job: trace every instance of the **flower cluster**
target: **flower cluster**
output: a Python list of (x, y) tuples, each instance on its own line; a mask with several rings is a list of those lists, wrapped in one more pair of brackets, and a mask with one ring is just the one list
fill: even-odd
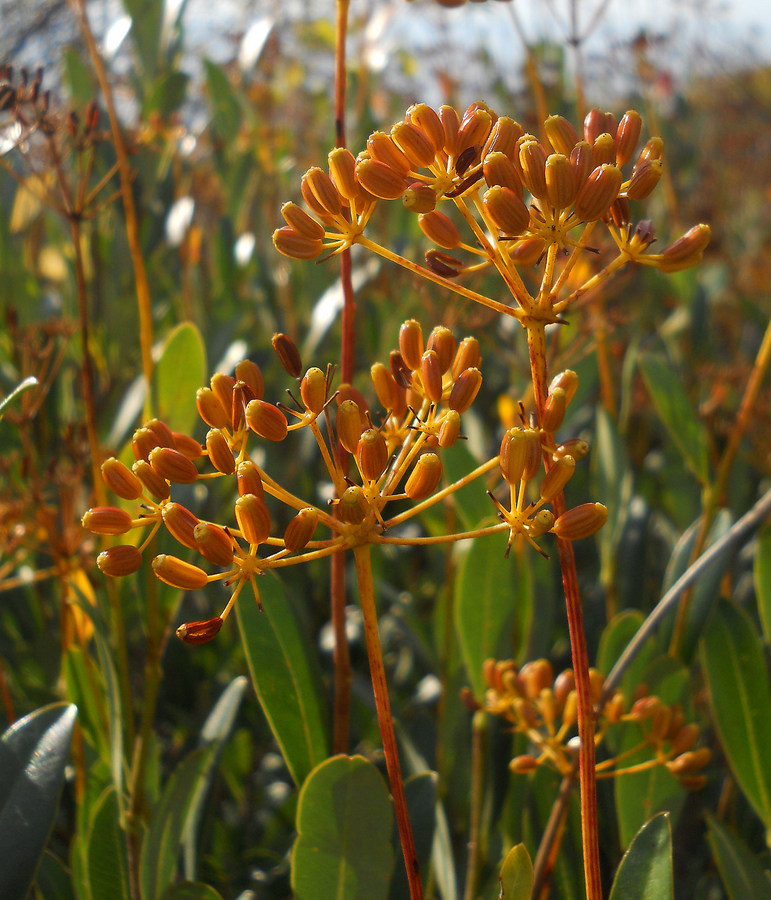
[[(515, 732), (525, 734), (533, 747), (531, 752), (514, 758), (509, 765), (514, 772), (527, 773), (544, 764), (549, 765), (565, 776), (572, 771), (576, 757), (577, 698), (573, 671), (568, 669), (555, 676), (551, 664), (543, 659), (528, 662), (519, 669), (512, 660), (498, 661), (491, 659), (484, 664), (484, 674), (488, 687), (484, 702), (486, 711), (511, 723)], [(679, 704), (666, 705), (642, 686), (629, 706), (620, 690), (605, 699), (603, 689), (604, 676), (595, 669), (590, 669), (591, 700), (595, 708), (599, 706), (595, 744), (602, 743), (611, 728), (619, 724), (636, 725), (640, 733), (640, 741), (615, 757), (608, 758), (597, 764), (597, 778), (607, 778), (643, 771), (663, 764), (687, 789), (699, 789), (707, 779), (700, 773), (712, 758), (709, 748), (695, 748), (700, 732), (698, 724), (686, 722), (683, 710)], [(623, 763), (645, 749), (650, 755), (648, 760), (628, 765)]]

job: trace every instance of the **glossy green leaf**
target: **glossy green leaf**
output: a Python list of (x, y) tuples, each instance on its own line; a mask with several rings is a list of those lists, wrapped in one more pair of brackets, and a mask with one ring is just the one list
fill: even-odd
[(500, 872), (500, 900), (530, 900), (534, 878), (533, 865), (529, 854), (524, 844), (520, 843), (516, 845), (509, 851), (504, 859)]
[(167, 336), (162, 353), (155, 370), (155, 381), (158, 415), (172, 430), (188, 433), (198, 419), (195, 398), (197, 389), (206, 382), (206, 353), (202, 337), (197, 327), (192, 322), (184, 322), (175, 327)]
[(746, 900), (746, 898), (761, 898), (771, 896), (771, 881), (757, 857), (737, 835), (723, 825), (713, 816), (707, 812), (706, 816), (709, 831), (707, 837), (711, 850), (730, 900)]
[[(408, 778), (404, 784), (406, 800), (414, 837), (416, 853), (421, 873), (425, 873), (428, 868), (434, 836), (436, 819), (437, 781), (438, 775), (434, 772), (423, 772)], [(395, 862), (389, 893), (389, 900), (401, 900), (409, 895), (409, 886), (404, 865), (400, 863), (402, 859), (398, 829), (394, 820), (392, 839)]]
[(220, 893), (210, 886), (199, 882), (191, 882), (187, 881), (170, 887), (163, 895), (163, 900), (222, 900)]
[(24, 900), (35, 875), (37, 865), (46, 843), (57, 808), (77, 712), (73, 704), (52, 704), (27, 715), (9, 728), (0, 739), (0, 844), (4, 860), (13, 860), (13, 865), (0, 865), (0, 896), (5, 900)]
[(384, 780), (374, 765), (362, 757), (337, 756), (325, 761), (311, 773), (300, 791), (297, 814), (297, 838), (293, 847), (291, 881), (297, 900), (386, 900), (394, 859), (391, 837), (393, 815), (390, 798)]
[(287, 600), (281, 582), (269, 573), (258, 581), (264, 610), (261, 614), (253, 600), (245, 594), (236, 606), (237, 617), (253, 685), (264, 713), (295, 783), (301, 785), (312, 769), (328, 756), (326, 726), (319, 690), (320, 679), (316, 676), (310, 657), (310, 649), (303, 640), (295, 615)]
[(649, 353), (640, 355), (639, 365), (659, 417), (687, 465), (702, 485), (707, 486), (710, 479), (707, 435), (703, 425), (696, 417), (692, 404), (683, 387), (678, 373), (659, 356)]
[(167, 782), (160, 801), (152, 817), (150, 825), (143, 842), (140, 863), (140, 883), (143, 900), (154, 900), (161, 895), (174, 877), (183, 838), (191, 815), (199, 804), (203, 802), (209, 773), (216, 760), (217, 744), (210, 744), (194, 751), (181, 762)]
[[(472, 530), (484, 519), (490, 519), (485, 524), (494, 524), (496, 520), (494, 507), (486, 493), (482, 480), (475, 480), (452, 494), (452, 502), (457, 512), (463, 530)], [(458, 441), (456, 445), (443, 453), (444, 480), (447, 484), (451, 484), (467, 475), (479, 465), (479, 461), (471, 454), (464, 441)]]
[(760, 531), (757, 537), (757, 547), (754, 562), (754, 582), (757, 600), (758, 610), (766, 642), (771, 645), (771, 527), (766, 527)]
[(456, 633), (475, 697), (481, 701), (487, 688), (483, 673), (485, 659), (511, 656), (511, 624), (517, 599), (514, 587), (517, 571), (517, 559), (513, 553), (507, 560), (504, 555), (507, 539), (505, 535), (494, 535), (481, 540), (475, 540), (461, 562), (455, 587), (454, 614)]
[(650, 820), (639, 830), (623, 857), (616, 874), (609, 900), (674, 900), (671, 832), (668, 813), (661, 813)]
[(768, 671), (760, 638), (748, 614), (731, 603), (723, 602), (718, 608), (703, 639), (701, 659), (708, 690), (713, 719), (732, 772), (746, 797), (764, 823), (767, 830), (771, 829), (771, 711), (771, 694)]
[(120, 815), (116, 791), (112, 787), (103, 793), (93, 812), (86, 853), (89, 893), (91, 900), (129, 900), (130, 896), (125, 836), (121, 830), (119, 821)]

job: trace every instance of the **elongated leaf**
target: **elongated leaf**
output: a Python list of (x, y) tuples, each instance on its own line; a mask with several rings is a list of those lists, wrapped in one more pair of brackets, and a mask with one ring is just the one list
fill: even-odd
[(0, 896), (5, 900), (24, 900), (34, 877), (38, 861), (44, 849), (57, 807), (77, 711), (73, 704), (52, 704), (27, 715), (8, 729), (0, 739), (0, 842), (4, 861), (13, 861), (12, 865), (0, 865)]
[(708, 689), (713, 718), (732, 772), (748, 800), (763, 821), (767, 830), (771, 829), (771, 711), (771, 693), (767, 668), (760, 639), (748, 615), (731, 603), (723, 602), (718, 608), (703, 639), (701, 659)]
[(639, 365), (659, 417), (682, 456), (685, 462), (702, 485), (707, 486), (710, 478), (709, 469), (708, 444), (705, 430), (701, 422), (697, 419), (690, 401), (675, 370), (660, 357), (649, 353), (640, 356)]
[(758, 859), (737, 835), (725, 827), (713, 816), (706, 814), (709, 831), (707, 838), (724, 885), (731, 900), (745, 900), (745, 898), (758, 898), (771, 896), (771, 882)]
[[(435, 829), (436, 815), (436, 788), (438, 776), (435, 772), (424, 772), (410, 777), (405, 783), (405, 793), (409, 815), (414, 837), (416, 853), (421, 872), (425, 874), (430, 858)], [(401, 900), (409, 895), (409, 887), (405, 866), (397, 864), (394, 868), (389, 893), (389, 900)], [(401, 852), (398, 831), (395, 820), (392, 835), (392, 845), (395, 849), (395, 860), (401, 860)]]
[(159, 45), (164, 4), (163, 0), (123, 0), (123, 6), (132, 19), (132, 29), (131, 34), (141, 65), (145, 84), (151, 83), (156, 74), (159, 60)]
[(242, 112), (241, 105), (226, 75), (220, 66), (209, 60), (203, 60), (210, 105), (212, 109), (212, 126), (218, 139), (225, 140), (236, 134), (241, 124)]
[[(475, 480), (452, 494), (453, 502), (464, 530), (471, 530), (487, 516), (491, 520), (485, 524), (495, 523), (495, 511), (481, 480)], [(465, 442), (460, 441), (442, 455), (445, 481), (449, 484), (459, 480), (475, 469), (479, 463), (466, 447)]]
[(181, 762), (168, 781), (143, 842), (140, 864), (140, 883), (143, 900), (154, 900), (160, 896), (173, 879), (176, 869), (181, 845), (190, 816), (203, 800), (209, 772), (216, 759), (217, 744), (210, 744), (192, 752)]
[(386, 900), (394, 861), (391, 834), (393, 815), (389, 795), (383, 778), (373, 764), (359, 756), (352, 757), (338, 756), (325, 761), (312, 772), (301, 789), (297, 813), (298, 836), (293, 849), (291, 881), (297, 900), (372, 900)]
[(17, 398), (25, 391), (37, 385), (39, 380), (33, 376), (29, 376), (21, 382), (6, 396), (0, 400), (0, 419), (2, 419), (5, 408)]
[(43, 900), (77, 900), (73, 891), (73, 874), (58, 857), (47, 850), (41, 856), (35, 877), (35, 888)]
[(754, 562), (754, 580), (758, 609), (766, 643), (771, 645), (771, 528), (765, 528), (757, 535), (757, 549)]
[(500, 900), (530, 900), (534, 878), (533, 865), (529, 854), (523, 843), (516, 845), (509, 851), (504, 859), (500, 873)]
[(247, 595), (236, 606), (237, 618), (253, 684), (260, 704), (281, 750), (290, 773), (297, 785), (301, 785), (312, 769), (328, 756), (325, 722), (318, 687), (320, 679), (314, 676), (308, 648), (302, 639), (295, 616), (286, 598), (280, 581), (269, 574), (259, 582), (264, 612), (260, 613), (256, 605)]
[(163, 895), (163, 900), (222, 900), (221, 895), (213, 888), (203, 883), (197, 882), (183, 882), (169, 888)]
[(671, 833), (668, 814), (662, 813), (651, 819), (640, 829), (624, 855), (618, 869), (610, 895), (610, 900), (674, 900)]
[(511, 655), (511, 626), (516, 598), (514, 590), (517, 562), (513, 555), (506, 560), (504, 554), (507, 537), (495, 535), (474, 542), (462, 562), (456, 583), (454, 613), (456, 632), (475, 697), (481, 701), (486, 689), (482, 668), (485, 659)]
[[(601, 635), (596, 664), (597, 669), (605, 675), (609, 673), (625, 649), (644, 622), (644, 615), (639, 610), (626, 610), (613, 618), (608, 624)], [(629, 703), (635, 687), (639, 682), (641, 673), (657, 650), (653, 641), (649, 641), (625, 673), (620, 685)]]
[(117, 796), (114, 788), (109, 788), (102, 796), (94, 811), (86, 850), (90, 900), (129, 900), (130, 894), (125, 838), (120, 828), (119, 818), (120, 814)]
[(203, 340), (197, 327), (190, 321), (177, 326), (169, 333), (155, 371), (158, 412), (158, 416), (173, 430), (188, 433), (197, 419), (195, 396), (197, 390), (206, 380), (206, 355)]

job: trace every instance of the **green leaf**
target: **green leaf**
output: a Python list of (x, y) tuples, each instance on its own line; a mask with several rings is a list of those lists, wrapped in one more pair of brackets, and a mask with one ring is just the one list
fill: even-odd
[(708, 446), (706, 432), (703, 425), (697, 418), (677, 372), (660, 357), (651, 353), (645, 353), (640, 356), (639, 365), (659, 417), (688, 466), (703, 486), (708, 486), (710, 481)]
[[(407, 779), (404, 786), (409, 815), (414, 837), (416, 853), (421, 872), (427, 871), (430, 859), (435, 830), (437, 793), (436, 788), (438, 777), (435, 772), (422, 772)], [(397, 864), (394, 869), (389, 892), (389, 900), (401, 900), (409, 895), (409, 887), (405, 866)], [(401, 860), (400, 840), (395, 820), (392, 835), (392, 845), (395, 849), (395, 860)]]
[(373, 764), (362, 757), (337, 756), (325, 761), (312, 772), (301, 789), (297, 813), (297, 837), (292, 854), (291, 884), (298, 900), (380, 900), (387, 896), (394, 859), (391, 837), (393, 815), (390, 798), (383, 778)]
[(177, 110), (185, 100), (189, 78), (188, 74), (178, 71), (174, 71), (161, 75), (154, 85), (144, 105), (143, 112), (144, 117), (154, 112), (164, 116), (168, 116)]
[(167, 782), (143, 842), (140, 864), (140, 883), (143, 900), (156, 900), (173, 879), (183, 838), (191, 815), (204, 798), (209, 772), (216, 760), (217, 744), (210, 744), (192, 752), (181, 762)]
[[(464, 530), (474, 529), (483, 519), (490, 519), (485, 524), (495, 523), (495, 511), (492, 503), (486, 493), (483, 480), (478, 478), (452, 494), (452, 500)], [(444, 480), (449, 484), (456, 482), (478, 467), (480, 463), (469, 451), (464, 440), (459, 442), (442, 454), (444, 473)]]
[(707, 837), (711, 850), (730, 900), (746, 900), (746, 898), (759, 898), (771, 896), (771, 882), (758, 859), (738, 836), (724, 826), (712, 815), (705, 813), (709, 830)]
[(93, 812), (86, 851), (86, 865), (89, 883), (88, 887), (91, 900), (129, 900), (130, 896), (125, 837), (119, 825), (120, 814), (117, 795), (111, 786), (103, 794)]
[(316, 675), (310, 659), (310, 649), (303, 640), (296, 618), (286, 598), (281, 582), (269, 573), (259, 583), (264, 612), (260, 613), (256, 605), (247, 595), (236, 604), (236, 613), (251, 677), (257, 697), (295, 783), (301, 785), (312, 769), (328, 756), (326, 728), (319, 690), (320, 679)]
[(757, 599), (758, 610), (766, 642), (771, 644), (771, 526), (761, 530), (757, 537), (757, 547), (754, 562), (754, 582)]
[(517, 576), (517, 559), (513, 554), (507, 560), (504, 555), (507, 537), (494, 535), (473, 542), (461, 563), (455, 587), (454, 614), (456, 633), (475, 697), (481, 701), (486, 689), (482, 666), (486, 659), (511, 655), (511, 623), (517, 598), (514, 588)]
[(131, 35), (140, 60), (145, 84), (153, 82), (158, 67), (160, 38), (164, 4), (164, 0), (123, 0), (123, 4), (132, 21)]
[(0, 865), (0, 896), (5, 900), (24, 900), (35, 875), (37, 865), (45, 846), (58, 804), (77, 710), (73, 704), (52, 704), (27, 715), (9, 728), (0, 739), (0, 843), (4, 860), (13, 860), (13, 865)]
[(110, 763), (109, 740), (105, 727), (105, 720), (103, 704), (104, 695), (100, 675), (92, 659), (86, 658), (80, 648), (73, 645), (67, 651), (63, 659), (63, 669), (68, 697), (77, 705), (83, 733), (88, 741), (104, 761)]
[[(596, 669), (607, 676), (624, 651), (644, 622), (644, 614), (637, 610), (626, 610), (617, 615), (607, 624), (601, 636), (597, 655)], [(627, 702), (631, 700), (635, 687), (640, 683), (640, 674), (656, 651), (655, 642), (649, 641), (624, 674), (619, 687), (624, 691)]]
[(221, 67), (209, 60), (204, 60), (204, 65), (206, 81), (212, 113), (212, 126), (217, 138), (221, 140), (227, 140), (234, 137), (238, 133), (241, 123), (243, 113), (241, 105), (227, 77)]
[(73, 890), (73, 874), (58, 857), (46, 849), (40, 860), (35, 877), (35, 889), (43, 900), (76, 900)]
[(639, 830), (623, 857), (615, 877), (609, 900), (674, 900), (671, 833), (668, 814), (661, 813), (650, 820)]
[(701, 657), (713, 718), (732, 772), (748, 800), (765, 824), (767, 831), (771, 829), (771, 758), (768, 751), (771, 746), (771, 694), (767, 669), (761, 641), (748, 615), (731, 603), (723, 602), (719, 606), (703, 639)]
[(500, 900), (530, 900), (534, 880), (533, 865), (529, 854), (524, 844), (520, 843), (516, 845), (509, 851), (504, 859), (500, 872)]
[(192, 322), (184, 322), (174, 328), (167, 337), (155, 371), (155, 383), (159, 417), (173, 430), (188, 433), (198, 419), (195, 398), (197, 390), (206, 380), (206, 354), (202, 337), (197, 327)]
[(190, 881), (180, 883), (169, 888), (163, 895), (163, 900), (222, 900), (221, 895), (213, 888), (203, 883)]

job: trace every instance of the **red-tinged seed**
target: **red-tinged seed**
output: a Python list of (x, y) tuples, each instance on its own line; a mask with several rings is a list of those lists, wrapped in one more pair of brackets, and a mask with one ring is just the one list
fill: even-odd
[(665, 248), (658, 256), (658, 266), (660, 270), (668, 273), (682, 270), (696, 264), (700, 260), (704, 250), (709, 242), (711, 234), (710, 226), (704, 224), (700, 224), (693, 227), (684, 235), (672, 244)]
[(591, 146), (598, 136), (607, 130), (606, 125), (606, 116), (604, 112), (597, 108), (593, 108), (586, 116), (584, 122), (584, 138)]
[(370, 372), (376, 394), (381, 405), (386, 411), (393, 410), (398, 400), (399, 387), (389, 369), (383, 364), (379, 362), (372, 365)]
[(547, 156), (543, 147), (538, 141), (532, 140), (520, 144), (519, 156), (524, 186), (535, 199), (545, 199), (547, 194), (545, 175), (545, 168)]
[(456, 341), (450, 329), (444, 326), (435, 326), (430, 333), (426, 346), (427, 349), (433, 350), (438, 354), (440, 368), (442, 373), (448, 371), (452, 363), (456, 349)]
[(236, 381), (232, 376), (218, 372), (213, 375), (210, 380), (210, 385), (212, 390), (219, 400), (226, 413), (228, 426), (229, 425), (232, 406), (233, 391)]
[(97, 558), (97, 566), (104, 575), (111, 577), (123, 577), (134, 573), (141, 567), (142, 559), (140, 551), (134, 545), (116, 545), (101, 552)]
[(677, 756), (692, 749), (698, 739), (700, 732), (699, 726), (694, 723), (689, 723), (682, 726), (677, 732), (674, 737), (669, 751), (675, 756)]
[(275, 406), (265, 401), (257, 399), (249, 402), (246, 409), (246, 421), (250, 429), (265, 439), (275, 442), (280, 442), (286, 437), (288, 430), (287, 420), (282, 411)]
[(507, 116), (503, 116), (498, 118), (491, 130), (490, 134), (482, 152), (483, 159), (494, 153), (503, 153), (508, 159), (512, 157), (516, 149), (517, 142), (524, 132), (521, 125), (513, 119)]
[(605, 524), (608, 514), (607, 508), (602, 503), (585, 503), (568, 510), (556, 519), (552, 530), (558, 537), (571, 541), (580, 540), (590, 536), (598, 531)]
[(304, 175), (302, 181), (306, 183), (323, 210), (330, 216), (336, 216), (341, 214), (343, 206), (341, 196), (328, 174), (318, 167), (312, 167)]
[(525, 466), (527, 447), (527, 440), (525, 436), (525, 430), (520, 426), (514, 426), (505, 433), (502, 440), (499, 453), (499, 464), (502, 476), (509, 485), (518, 485), (522, 479)]
[(622, 176), (620, 171), (616, 166), (604, 164), (593, 170), (579, 192), (575, 204), (575, 214), (581, 221), (590, 222), (599, 220), (607, 213), (612, 203), (616, 198), (622, 182)]
[(421, 365), (421, 359), (424, 349), (422, 330), (419, 322), (413, 318), (402, 323), (399, 334), (399, 348), (403, 361), (410, 370), (414, 371), (419, 369)]
[(439, 357), (436, 351), (429, 349), (424, 352), (421, 359), (421, 378), (425, 397), (433, 403), (439, 403), (442, 398), (443, 389), (442, 382), (442, 371), (440, 366)]
[(578, 134), (573, 126), (568, 120), (561, 116), (553, 115), (546, 119), (544, 123), (544, 130), (547, 139), (556, 153), (562, 154), (569, 157), (573, 149), (580, 139)]
[(442, 151), (444, 143), (444, 130), (441, 120), (436, 112), (430, 107), (424, 103), (420, 103), (412, 105), (407, 111), (407, 118), (422, 131), (431, 144), (435, 151)]
[(336, 429), (339, 443), (350, 453), (355, 454), (361, 434), (363, 430), (363, 426), (360, 409), (357, 403), (352, 400), (345, 400), (337, 407), (336, 424)]
[(532, 428), (523, 428), (526, 449), (524, 466), (521, 478), (528, 481), (535, 477), (541, 467), (542, 457), (539, 432)]
[(269, 510), (263, 500), (255, 494), (244, 494), (235, 501), (235, 515), (240, 530), (245, 540), (250, 544), (260, 544), (266, 541), (270, 534), (271, 523)]
[(275, 230), (272, 237), (274, 246), (278, 252), (287, 257), (299, 260), (313, 260), (321, 253), (323, 246), (321, 239), (309, 238), (300, 234), (288, 225)]
[(433, 163), (436, 152), (432, 143), (420, 128), (409, 122), (404, 121), (395, 124), (391, 130), (391, 136), (393, 140), (409, 161), (413, 168), (426, 168)]
[(539, 761), (531, 755), (523, 754), (513, 758), (509, 764), (510, 770), (515, 774), (528, 774), (537, 770), (539, 766)]
[(176, 502), (164, 504), (162, 511), (162, 518), (167, 531), (181, 544), (191, 549), (197, 548), (194, 532), (195, 527), (199, 524), (199, 519), (185, 507)]
[(394, 142), (390, 135), (383, 132), (373, 132), (367, 140), (367, 148), (372, 160), (379, 162), (403, 177), (407, 175), (411, 168), (410, 161)]
[(203, 454), (203, 448), (199, 442), (188, 435), (176, 431), (172, 432), (175, 443), (175, 448), (187, 458), (192, 460), (200, 458)]
[(297, 378), (302, 374), (302, 362), (300, 354), (293, 340), (283, 333), (275, 332), (271, 341), (273, 349), (286, 372), (292, 377)]
[(444, 131), (444, 137), (443, 150), (449, 156), (456, 156), (458, 132), (460, 125), (460, 119), (456, 110), (452, 106), (444, 105), (439, 108), (438, 114)]
[(515, 193), (518, 198), (522, 199), (522, 185), (520, 177), (512, 159), (508, 156), (496, 151), (486, 156), (483, 163), (483, 174), (486, 182), (490, 188), (497, 186), (505, 187)]
[(226, 475), (235, 473), (235, 458), (226, 438), (220, 429), (209, 429), (209, 431), (206, 436), (206, 449), (211, 463), (216, 470)]
[(356, 178), (360, 185), (367, 191), (375, 197), (386, 200), (395, 200), (402, 196), (407, 185), (405, 178), (401, 173), (375, 158), (358, 161), (356, 168)]
[(178, 451), (168, 447), (156, 447), (150, 452), (148, 460), (155, 471), (163, 478), (170, 482), (182, 484), (193, 484), (198, 478), (198, 472), (193, 462)]
[(553, 684), (553, 692), (558, 705), (563, 706), (567, 698), (571, 691), (575, 690), (575, 677), (572, 669), (566, 669), (559, 673), (556, 677)]
[(530, 212), (519, 195), (509, 188), (497, 185), (489, 189), (484, 195), (482, 203), (485, 215), (494, 226), (506, 236), (516, 236), (523, 232), (529, 224), (530, 218)]
[(547, 200), (552, 207), (558, 210), (565, 209), (571, 205), (575, 199), (577, 192), (576, 174), (567, 156), (560, 154), (552, 154), (547, 158), (545, 172), (547, 195)]
[(286, 549), (292, 552), (296, 552), (304, 548), (311, 539), (316, 529), (318, 521), (318, 511), (310, 506), (299, 511), (288, 524), (284, 534), (284, 541)]
[(233, 540), (222, 527), (210, 523), (200, 522), (194, 527), (194, 536), (198, 550), (206, 559), (214, 565), (224, 568), (232, 565), (234, 554)]
[(584, 141), (579, 141), (570, 153), (570, 161), (575, 173), (576, 179), (576, 189), (580, 191), (593, 169), (592, 162), (593, 158), (591, 145)]
[(635, 201), (639, 201), (648, 197), (656, 187), (661, 177), (663, 169), (663, 162), (658, 159), (645, 160), (635, 167), (627, 189), (627, 199)]
[(453, 446), (457, 441), (460, 434), (460, 415), (455, 409), (449, 409), (443, 417), (438, 436), (438, 443), (441, 448), (445, 449)]
[[(300, 188), (302, 196), (305, 202), (317, 218), (323, 223), (329, 225), (333, 225), (335, 221), (334, 216), (330, 215), (321, 204), (316, 197), (310, 186), (305, 179), (302, 179)], [(276, 239), (274, 233), (274, 245)]]
[(428, 452), (419, 456), (405, 485), (405, 492), (410, 499), (418, 501), (424, 499), (434, 492), (440, 481), (443, 469), (441, 460), (436, 453)]
[(560, 372), (553, 377), (547, 390), (551, 392), (557, 388), (561, 388), (565, 393), (566, 404), (569, 405), (575, 395), (578, 385), (578, 377), (575, 371), (567, 369)]
[(389, 353), (389, 362), (390, 370), (398, 386), (404, 390), (409, 390), (412, 386), (412, 374), (413, 370), (408, 367), (400, 351), (394, 350)]
[(158, 419), (154, 418), (144, 423), (144, 427), (153, 432), (157, 438), (158, 446), (175, 448), (175, 444), (173, 434), (170, 428), (165, 423)]
[(337, 513), (341, 521), (353, 524), (357, 524), (363, 521), (368, 509), (368, 505), (363, 491), (361, 487), (354, 485), (345, 490), (337, 505)]
[(209, 387), (203, 387), (198, 389), (196, 396), (196, 404), (200, 417), (209, 427), (226, 428), (230, 427), (230, 407), (226, 410), (215, 393)]
[(336, 401), (338, 406), (346, 400), (353, 400), (358, 406), (361, 418), (361, 426), (362, 430), (369, 426), (369, 420), (370, 414), (369, 405), (361, 392), (350, 383), (341, 383), (336, 393)]
[(201, 589), (208, 583), (208, 577), (205, 571), (196, 566), (169, 555), (163, 554), (158, 556), (153, 560), (152, 565), (155, 575), (163, 582), (170, 586), (185, 590), (194, 590)]
[(508, 247), (508, 254), (511, 260), (517, 265), (525, 267), (529, 267), (538, 263), (545, 251), (546, 246), (545, 241), (541, 238), (532, 237), (524, 239), (516, 242)]
[(540, 495), (542, 500), (549, 502), (562, 491), (575, 472), (575, 461), (571, 456), (566, 455), (553, 463), (549, 471), (545, 476), (541, 484)]
[(135, 459), (140, 459), (147, 460), (151, 451), (159, 445), (157, 435), (148, 428), (142, 427), (135, 431), (132, 437), (132, 449)]
[(315, 415), (321, 414), (327, 399), (327, 384), (325, 375), (318, 367), (313, 367), (308, 369), (301, 382), (300, 387), (300, 395), (303, 403), (306, 409)]
[(235, 368), (235, 379), (245, 383), (250, 387), (255, 399), (262, 399), (264, 395), (264, 379), (260, 367), (251, 360), (245, 359), (238, 362)]
[(592, 159), (594, 168), (603, 164), (610, 164), (615, 165), (616, 151), (614, 138), (609, 133), (603, 133), (597, 137), (592, 146)]
[(315, 242), (323, 240), (325, 230), (322, 224), (312, 217), (300, 207), (296, 204), (292, 202), (286, 202), (281, 208), (281, 214), (287, 224), (288, 227), (301, 237)]
[(179, 626), (176, 630), (176, 636), (182, 641), (191, 645), (199, 645), (204, 644), (212, 640), (218, 634), (222, 627), (223, 621), (219, 615), (211, 619), (186, 623)]
[[(461, 152), (457, 157), (455, 164), (455, 171), (457, 175), (462, 177), (472, 166), (480, 161), (480, 149), (475, 146), (470, 146)], [(454, 197), (459, 196), (471, 187), (483, 176), (478, 170), (457, 185), (449, 195)]]
[(628, 198), (619, 196), (612, 203), (609, 211), (608, 216), (615, 227), (620, 229), (626, 226), (631, 221), (631, 210)]
[(649, 139), (644, 146), (638, 157), (636, 165), (640, 165), (643, 161), (654, 159), (662, 159), (664, 150), (664, 145), (663, 141), (660, 137), (654, 136)]
[(445, 249), (453, 249), (461, 245), (462, 239), (457, 227), (444, 213), (435, 210), (427, 213), (419, 214), (418, 219), (419, 226), (425, 235), (437, 245)]
[(359, 197), (361, 190), (360, 186), (355, 177), (356, 159), (347, 148), (338, 147), (329, 152), (328, 156), (329, 170), (332, 181), (339, 193), (348, 201), (355, 200)]
[(585, 457), (589, 451), (589, 443), (579, 438), (567, 439), (555, 449), (553, 456), (555, 460), (562, 456), (571, 455), (577, 461)]
[(95, 507), (86, 511), (81, 520), (83, 527), (91, 533), (105, 535), (122, 535), (132, 528), (132, 517), (128, 512), (117, 507)]
[(461, 340), (456, 351), (451, 368), (451, 373), (453, 380), (457, 380), (461, 373), (469, 368), (479, 368), (481, 363), (481, 354), (478, 340), (474, 337), (469, 336)]
[(435, 190), (428, 185), (418, 182), (413, 182), (407, 187), (402, 196), (402, 200), (406, 209), (412, 212), (419, 214), (431, 212), (435, 209), (437, 198)]
[(642, 118), (636, 110), (629, 110), (622, 117), (619, 123), (616, 134), (616, 157), (615, 162), (617, 166), (621, 167), (629, 161), (638, 143), (642, 127)]
[(362, 477), (366, 480), (377, 480), (382, 474), (386, 467), (389, 455), (387, 445), (384, 437), (377, 429), (371, 428), (363, 431), (359, 438), (356, 449), (356, 458)]
[(567, 405), (566, 398), (566, 393), (564, 389), (557, 387), (547, 395), (540, 424), (543, 431), (552, 434), (560, 427), (563, 422)]
[(132, 471), (124, 464), (113, 456), (103, 462), (101, 468), (102, 478), (109, 489), (119, 497), (129, 500), (134, 500), (141, 496), (143, 489), (142, 483)]
[(482, 383), (481, 371), (473, 366), (464, 370), (453, 384), (448, 401), (449, 408), (461, 414), (467, 411), (476, 398)]
[(158, 500), (167, 499), (170, 495), (170, 487), (168, 482), (156, 473), (146, 460), (137, 460), (132, 466), (132, 471), (141, 481), (144, 487), (152, 496)]
[(553, 668), (547, 659), (538, 659), (525, 663), (519, 672), (519, 678), (523, 685), (525, 695), (528, 699), (533, 700), (537, 699), (540, 695), (543, 689), (551, 687), (554, 679)]
[(239, 497), (248, 494), (254, 494), (260, 499), (264, 499), (264, 488), (258, 468), (251, 460), (244, 460), (238, 464), (236, 470), (237, 486)]
[(240, 432), (246, 427), (245, 418), (245, 409), (249, 402), (256, 399), (255, 394), (246, 382), (237, 381), (233, 389), (231, 413), (231, 426), (234, 433)]
[(475, 157), (481, 155), (481, 151), (487, 140), (493, 124), (492, 115), (485, 109), (478, 108), (468, 111), (460, 125), (458, 132), (456, 146), (456, 156), (460, 157), (463, 152), (470, 148), (476, 148)]

